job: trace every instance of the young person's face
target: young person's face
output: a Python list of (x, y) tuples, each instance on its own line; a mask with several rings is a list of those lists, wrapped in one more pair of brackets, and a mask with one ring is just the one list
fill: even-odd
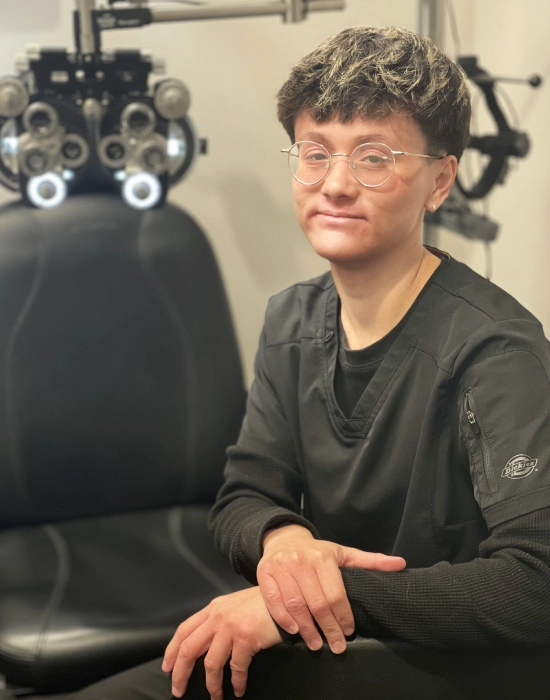
[[(376, 188), (366, 187), (357, 181), (350, 170), (348, 158), (336, 157), (329, 172), (321, 182), (313, 186), (303, 185), (293, 180), (294, 203), (299, 224), (316, 252), (334, 264), (353, 266), (400, 248), (404, 251), (420, 246), (424, 211), (439, 207), (447, 195), (456, 174), (456, 159), (453, 155), (436, 161), (410, 156), (399, 156), (395, 157), (395, 171), (386, 183)], [(298, 115), (295, 124), (296, 141), (308, 140), (323, 144), (330, 153), (350, 154), (358, 145), (369, 142), (386, 143), (392, 150), (426, 154), (426, 142), (416, 122), (409, 116), (393, 115), (383, 120), (359, 118), (344, 124), (336, 120), (321, 124), (316, 123), (308, 112)]]

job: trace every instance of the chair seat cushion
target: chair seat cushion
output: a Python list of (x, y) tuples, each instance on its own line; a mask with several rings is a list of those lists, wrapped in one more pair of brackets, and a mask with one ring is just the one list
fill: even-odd
[(228, 563), (217, 551), (206, 525), (209, 506), (192, 505), (0, 531), (0, 671), (10, 683), (44, 692), (71, 690), (162, 654), (178, 623), (208, 604), (213, 597), (246, 587), (246, 581), (232, 571)]

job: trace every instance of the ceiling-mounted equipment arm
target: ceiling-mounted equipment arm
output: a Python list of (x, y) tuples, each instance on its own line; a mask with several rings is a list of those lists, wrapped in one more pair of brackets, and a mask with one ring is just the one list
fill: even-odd
[(341, 10), (345, 8), (345, 0), (281, 0), (277, 2), (250, 4), (191, 6), (187, 7), (174, 7), (174, 3), (168, 3), (164, 6), (151, 5), (141, 0), (121, 3), (117, 0), (109, 0), (110, 8), (96, 9), (96, 0), (76, 0), (77, 6), (75, 13), (75, 31), (77, 50), (84, 54), (97, 53), (101, 48), (101, 32), (106, 30), (136, 28), (158, 22), (171, 22), (263, 16), (281, 16), (285, 22), (298, 22), (304, 20), (310, 12)]

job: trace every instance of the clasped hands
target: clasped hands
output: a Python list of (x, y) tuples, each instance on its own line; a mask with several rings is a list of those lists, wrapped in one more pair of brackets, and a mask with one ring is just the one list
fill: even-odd
[(354, 619), (339, 569), (350, 567), (381, 571), (401, 571), (406, 565), (403, 558), (371, 553), (321, 540), (315, 540), (307, 529), (299, 525), (288, 525), (266, 532), (263, 542), (263, 556), (257, 568), (258, 586), (215, 598), (207, 607), (189, 618), (179, 626), (166, 650), (162, 667), (165, 672), (172, 672), (172, 692), (175, 697), (183, 697), (196, 660), (206, 652), (204, 663), (207, 689), (213, 700), (222, 700), (223, 668), (229, 660), (231, 671), (231, 680), (235, 696), (240, 697), (245, 693), (249, 666), (255, 654), (282, 641), (273, 619), (287, 632), (300, 634), (309, 648), (315, 650), (321, 648), (322, 640), (314, 621), (319, 625), (333, 653), (342, 653), (346, 647), (345, 637), (354, 633)]

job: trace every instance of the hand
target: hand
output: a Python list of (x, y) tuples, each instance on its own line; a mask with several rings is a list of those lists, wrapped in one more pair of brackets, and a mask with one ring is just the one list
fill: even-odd
[(272, 616), (281, 627), (291, 634), (299, 632), (309, 648), (315, 650), (322, 646), (322, 640), (314, 623), (314, 618), (322, 630), (332, 651), (341, 654), (347, 646), (344, 635), (348, 636), (354, 632), (354, 619), (343, 582), (340, 568), (351, 567), (381, 571), (393, 572), (402, 570), (407, 565), (403, 558), (367, 552), (322, 540), (316, 540), (307, 529), (299, 525), (289, 525), (266, 532), (263, 543), (263, 556), (257, 567), (257, 580), (267, 607)]
[(253, 655), (282, 641), (281, 637), (269, 614), (259, 588), (254, 587), (216, 598), (205, 608), (189, 618), (179, 626), (165, 653), (162, 671), (172, 672), (172, 692), (175, 697), (183, 697), (196, 660), (207, 651), (204, 663), (206, 678), (206, 686), (213, 700), (222, 700), (223, 669), (230, 657), (231, 676), (235, 695), (240, 698), (245, 692), (249, 667)]

